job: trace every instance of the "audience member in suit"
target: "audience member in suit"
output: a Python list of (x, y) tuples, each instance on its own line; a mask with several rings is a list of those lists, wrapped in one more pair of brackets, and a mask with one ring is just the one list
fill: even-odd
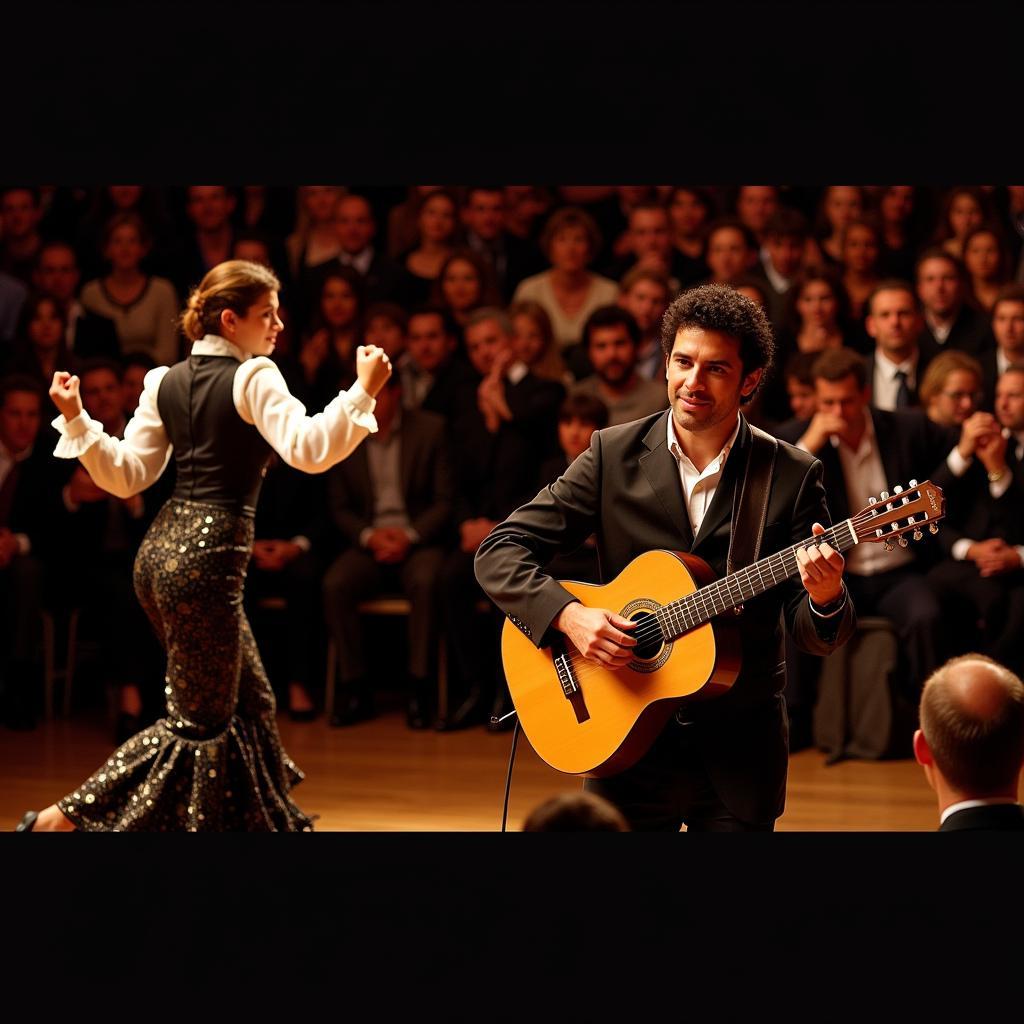
[(335, 208), (334, 225), (340, 245), (340, 253), (316, 267), (308, 268), (299, 281), (306, 309), (312, 308), (310, 297), (318, 294), (321, 276), (340, 266), (353, 268), (362, 277), (364, 296), (368, 303), (396, 300), (400, 293), (403, 277), (402, 267), (374, 245), (377, 228), (371, 204), (365, 197), (354, 194), (346, 194), (339, 197)]
[(61, 305), (66, 319), (65, 339), (68, 350), (81, 360), (100, 357), (118, 360), (122, 354), (114, 322), (109, 318), (86, 309), (77, 298), (81, 277), (74, 248), (66, 242), (53, 241), (44, 244), (40, 250), (33, 275), (33, 283), (38, 292), (54, 299)]
[(275, 452), (267, 466), (256, 514), (253, 550), (246, 581), (245, 598), (252, 628), (262, 650), (264, 643), (260, 636), (271, 626), (259, 605), (266, 598), (283, 598), (286, 606), (279, 621), (283, 624), (283, 667), (287, 674), (288, 689), (286, 705), (292, 721), (312, 721), (316, 712), (312, 698), (314, 673), (318, 666), (313, 652), (322, 650), (326, 639), (322, 625), (320, 584), (326, 561), (325, 485), (323, 476), (299, 472), (283, 462)]
[(327, 624), (335, 640), (342, 694), (330, 724), (346, 726), (374, 715), (372, 659), (366, 656), (357, 604), (381, 592), (403, 591), (411, 606), (408, 625), (410, 695), (407, 706), (407, 724), (412, 728), (425, 728), (430, 724), (437, 629), (437, 580), (444, 556), (443, 544), (451, 521), (453, 486), (443, 418), (418, 409), (402, 409), (401, 379), (396, 373), (378, 395), (375, 413), (379, 430), (347, 460), (330, 470), (327, 481), (329, 509), (334, 523), (347, 547), (325, 573), (323, 588)]
[(921, 726), (914, 734), (914, 754), (937, 797), (941, 832), (968, 830), (1024, 830), (1024, 807), (1018, 801), (1018, 788), (1024, 761), (1024, 685), (1017, 674), (982, 654), (969, 654), (949, 660), (928, 679), (921, 695), (919, 714)]
[(1014, 364), (1001, 376), (997, 386), (995, 408), (995, 414), (1002, 428), (1003, 435), (1007, 440), (1006, 458), (1007, 464), (1017, 479), (1024, 483), (1024, 377), (1024, 362)]
[[(157, 495), (138, 494), (128, 499), (117, 498), (96, 485), (82, 466), (76, 464), (62, 492), (66, 555), (61, 567), (66, 579), (59, 598), (86, 614), (97, 613), (92, 625), (99, 635), (104, 676), (119, 692), (119, 714), (114, 741), (120, 744), (146, 724), (153, 722), (162, 710), (163, 653), (134, 592), (133, 569), (136, 552), (161, 503)], [(99, 358), (82, 363), (80, 391), (84, 408), (111, 437), (122, 438), (128, 419), (123, 410), (122, 371), (117, 363)], [(170, 494), (163, 481), (155, 485), (165, 499)]]
[(506, 228), (505, 190), (500, 186), (470, 186), (466, 191), (461, 216), (467, 246), (488, 260), (504, 304), (509, 303), (519, 283), (527, 277), (543, 270), (543, 262), (538, 248), (508, 232)]
[(189, 186), (186, 191), (186, 215), (189, 226), (176, 259), (177, 267), (173, 282), (178, 295), (187, 296), (213, 267), (231, 258), (235, 237), (235, 229), (231, 221), (237, 202), (235, 194), (226, 186), (220, 185)]
[[(578, 393), (569, 395), (560, 406), (558, 420), (558, 440), (560, 453), (542, 463), (537, 483), (538, 490), (554, 483), (566, 470), (573, 461), (589, 448), (594, 431), (608, 426), (609, 412), (607, 406), (596, 396)], [(557, 555), (547, 567), (548, 572), (554, 579), (596, 583), (601, 582), (596, 550), (596, 538), (592, 535), (575, 551)]]
[(704, 259), (705, 247), (705, 226), (712, 217), (713, 205), (711, 198), (702, 189), (688, 186), (675, 186), (668, 195), (667, 206), (671, 225), (672, 261), (671, 274), (679, 281), (682, 288), (688, 288), (705, 279), (710, 272)]
[(20, 374), (0, 379), (0, 715), (5, 724), (21, 729), (34, 726), (41, 643), (41, 613), (46, 597), (46, 566), (57, 538), (60, 513), (60, 489), (66, 474), (51, 454), (50, 428), (42, 426), (43, 390), (34, 379)]
[(751, 273), (762, 281), (766, 287), (767, 311), (770, 321), (777, 332), (784, 325), (789, 304), (788, 294), (796, 281), (802, 266), (810, 231), (805, 217), (799, 211), (783, 208), (776, 211), (768, 221), (764, 230), (764, 242), (760, 252), (760, 258)]
[(422, 307), (409, 316), (406, 348), (407, 358), (402, 361), (400, 372), (403, 383), (403, 402), (405, 409), (418, 408), (441, 415), (449, 424), (461, 413), (461, 405), (472, 402), (472, 392), (480, 380), (458, 351), (458, 328), (446, 310), (433, 307)]
[[(835, 521), (847, 519), (884, 490), (891, 491), (896, 484), (939, 477), (944, 483), (954, 472), (947, 430), (930, 422), (920, 410), (885, 411), (870, 405), (865, 360), (847, 348), (821, 353), (813, 367), (818, 410), (809, 422), (797, 423), (778, 435), (822, 460), (825, 491)], [(926, 581), (925, 570), (936, 555), (931, 545), (924, 541), (886, 553), (881, 544), (859, 544), (847, 554), (846, 578), (859, 615), (881, 615), (893, 621), (907, 659), (907, 689), (915, 695), (923, 681), (939, 663), (941, 611), (937, 597)]]
[(918, 343), (921, 319), (914, 291), (908, 283), (893, 279), (880, 282), (873, 290), (865, 303), (867, 311), (865, 326), (867, 333), (874, 341), (874, 348), (867, 358), (868, 381), (872, 406), (887, 411), (906, 409), (918, 405), (917, 387), (931, 355), (922, 351)]
[(496, 524), (535, 493), (537, 466), (555, 452), (557, 414), (565, 392), (558, 382), (538, 379), (514, 355), (512, 327), (503, 313), (493, 308), (476, 311), (465, 330), (467, 353), (480, 379), (473, 404), (465, 403), (450, 429), (455, 453), (456, 489), (455, 521), (459, 532), (459, 548), (448, 555), (441, 576), (441, 595), (452, 666), (465, 695), (460, 704), (453, 703), (449, 718), (438, 722), (439, 729), (458, 728), (482, 722), (489, 712), (500, 719), (510, 708), (498, 647), (503, 616), (493, 607), (486, 630), (475, 627), (477, 604), (483, 595), (474, 577), (473, 560), (479, 545)]
[(633, 316), (640, 330), (641, 339), (638, 348), (636, 370), (641, 377), (648, 380), (660, 381), (664, 377), (665, 361), (660, 342), (660, 330), (661, 320), (675, 291), (671, 287), (668, 277), (661, 271), (637, 265), (626, 273), (621, 281), (618, 304)]
[(609, 424), (613, 426), (643, 417), (667, 407), (668, 401), (664, 381), (647, 379), (640, 376), (636, 369), (641, 335), (640, 328), (635, 319), (621, 306), (606, 306), (594, 310), (583, 329), (588, 361), (594, 372), (575, 385), (573, 392), (599, 397), (609, 409)]
[(641, 267), (654, 270), (669, 277), (673, 295), (680, 290), (680, 282), (672, 277), (672, 254), (671, 223), (667, 209), (661, 204), (650, 200), (636, 204), (629, 212), (628, 227), (625, 237), (626, 252), (609, 263), (607, 273), (610, 278), (619, 280), (631, 269)]
[(968, 305), (966, 272), (961, 261), (940, 247), (933, 247), (925, 250), (918, 258), (916, 265), (916, 288), (923, 310), (923, 321), (918, 342), (925, 355), (930, 357), (947, 348), (955, 348), (976, 356), (992, 345), (988, 318)]
[(1008, 463), (1018, 460), (1008, 450), (1011, 442), (1015, 450), (1018, 442), (1011, 430), (1024, 427), (1024, 367), (1018, 372), (1010, 371), (1000, 379), (997, 406), (1001, 414), (999, 420), (982, 411), (964, 420), (960, 442), (954, 452), (966, 465), (961, 475), (949, 485), (946, 495), (947, 516), (938, 539), (948, 558), (930, 571), (929, 581), (947, 607), (951, 635), (972, 635), (974, 623), (979, 623), (981, 648), (989, 655), (1018, 672), (1024, 671), (1024, 556), (1024, 476), (1015, 474)]
[(1012, 284), (1002, 288), (995, 301), (992, 314), (992, 331), (996, 346), (984, 351), (980, 357), (982, 371), (983, 407), (988, 410), (994, 408), (996, 381), (1011, 365), (1024, 363), (1024, 285)]
[(31, 284), (32, 272), (38, 251), (42, 243), (39, 224), (43, 214), (40, 191), (37, 187), (8, 186), (0, 190), (0, 270), (18, 279), (27, 286)]
[(30, 376), (42, 387), (48, 388), (56, 371), (66, 368), (73, 373), (77, 371), (78, 360), (67, 351), (65, 339), (65, 323), (63, 309), (57, 301), (45, 295), (29, 295), (22, 307), (15, 343), (12, 347), (5, 371)]

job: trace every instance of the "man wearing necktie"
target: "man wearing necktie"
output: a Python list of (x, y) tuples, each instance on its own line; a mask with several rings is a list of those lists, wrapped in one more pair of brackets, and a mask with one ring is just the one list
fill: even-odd
[(917, 341), (922, 322), (916, 297), (910, 284), (896, 279), (880, 282), (867, 299), (868, 314), (865, 325), (868, 333), (875, 341), (875, 349), (868, 358), (869, 380), (873, 407), (887, 411), (917, 406), (917, 385), (926, 363), (921, 354)]

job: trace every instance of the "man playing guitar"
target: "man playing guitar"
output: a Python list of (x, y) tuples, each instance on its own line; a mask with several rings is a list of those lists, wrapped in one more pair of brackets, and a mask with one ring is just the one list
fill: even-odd
[[(759, 306), (727, 286), (707, 285), (683, 293), (666, 311), (662, 334), (670, 410), (594, 433), (591, 445), (558, 480), (496, 527), (479, 548), (475, 570), (482, 587), (536, 648), (568, 639), (587, 663), (616, 671), (632, 661), (639, 623), (608, 608), (586, 607), (543, 570), (554, 555), (573, 550), (595, 532), (603, 581), (616, 576), (642, 553), (658, 549), (699, 555), (720, 578), (726, 574), (738, 499), (757, 502), (761, 552), (766, 555), (824, 533), (830, 523), (819, 460), (781, 441), (774, 455), (765, 511), (765, 494), (743, 495), (755, 435), (739, 409), (753, 398), (772, 362), (774, 347), (770, 325)], [(638, 761), (617, 773), (587, 780), (586, 787), (621, 808), (633, 829), (662, 830), (771, 831), (784, 806), (788, 755), (783, 624), (803, 651), (825, 656), (852, 636), (856, 616), (842, 579), (845, 559), (832, 545), (824, 542), (798, 549), (799, 574), (744, 602), (740, 616), (727, 615), (739, 628), (740, 671), (733, 685), (712, 700), (685, 700)]]

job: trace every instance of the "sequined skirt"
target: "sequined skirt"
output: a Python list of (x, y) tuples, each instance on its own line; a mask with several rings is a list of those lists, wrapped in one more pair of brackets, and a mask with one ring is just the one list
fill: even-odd
[(313, 821), (289, 800), (289, 791), (304, 777), (282, 747), (275, 720), (276, 702), (243, 608), (244, 583), (253, 541), (254, 520), (206, 503), (172, 499), (161, 509), (141, 545), (134, 566), (135, 591), (166, 652), (166, 717), (129, 739), (82, 785), (58, 802), (59, 809), (82, 831), (311, 831)]

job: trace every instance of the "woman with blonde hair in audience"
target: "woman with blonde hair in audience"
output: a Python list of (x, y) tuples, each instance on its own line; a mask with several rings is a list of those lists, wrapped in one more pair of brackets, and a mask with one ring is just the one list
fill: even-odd
[(541, 379), (558, 381), (568, 388), (572, 379), (554, 341), (554, 335), (550, 319), (544, 307), (534, 301), (522, 301), (510, 305), (506, 313), (514, 332), (513, 346), (516, 358), (526, 364), (532, 373)]
[(585, 211), (576, 207), (565, 207), (552, 214), (545, 226), (540, 240), (541, 248), (550, 264), (550, 269), (522, 280), (513, 296), (513, 301), (533, 300), (543, 306), (551, 319), (557, 346), (561, 351), (580, 341), (584, 324), (591, 313), (601, 306), (614, 304), (618, 297), (618, 285), (613, 281), (590, 271), (589, 267), (601, 250), (602, 239), (594, 219)]
[(243, 608), (243, 588), (253, 546), (255, 509), (267, 463), (274, 452), (295, 469), (319, 473), (346, 458), (375, 427), (374, 398), (391, 374), (390, 362), (381, 350), (361, 348), (357, 358), (358, 382), (311, 418), (289, 391), (271, 356), (282, 323), (277, 317), (279, 282), (270, 269), (234, 259), (213, 267), (193, 291), (181, 322), (192, 347), (187, 360), (148, 372), (141, 401), (121, 440), (109, 436), (82, 408), (78, 377), (63, 371), (55, 373), (49, 392), (59, 411), (57, 457), (79, 459), (98, 486), (123, 499), (143, 491), (159, 478), (173, 454), (177, 470), (175, 491), (154, 519), (137, 553), (134, 570), (135, 591), (167, 654), (167, 716), (122, 744), (87, 780), (42, 812), (27, 812), (17, 831), (309, 831), (313, 820), (292, 802), (289, 791), (304, 777), (283, 749), (275, 720), (276, 703)]
[(941, 426), (956, 430), (959, 441), (959, 431), (965, 420), (978, 410), (982, 397), (983, 372), (980, 363), (970, 355), (958, 350), (952, 349), (940, 353), (929, 362), (922, 377), (918, 391), (919, 401), (929, 419)]

